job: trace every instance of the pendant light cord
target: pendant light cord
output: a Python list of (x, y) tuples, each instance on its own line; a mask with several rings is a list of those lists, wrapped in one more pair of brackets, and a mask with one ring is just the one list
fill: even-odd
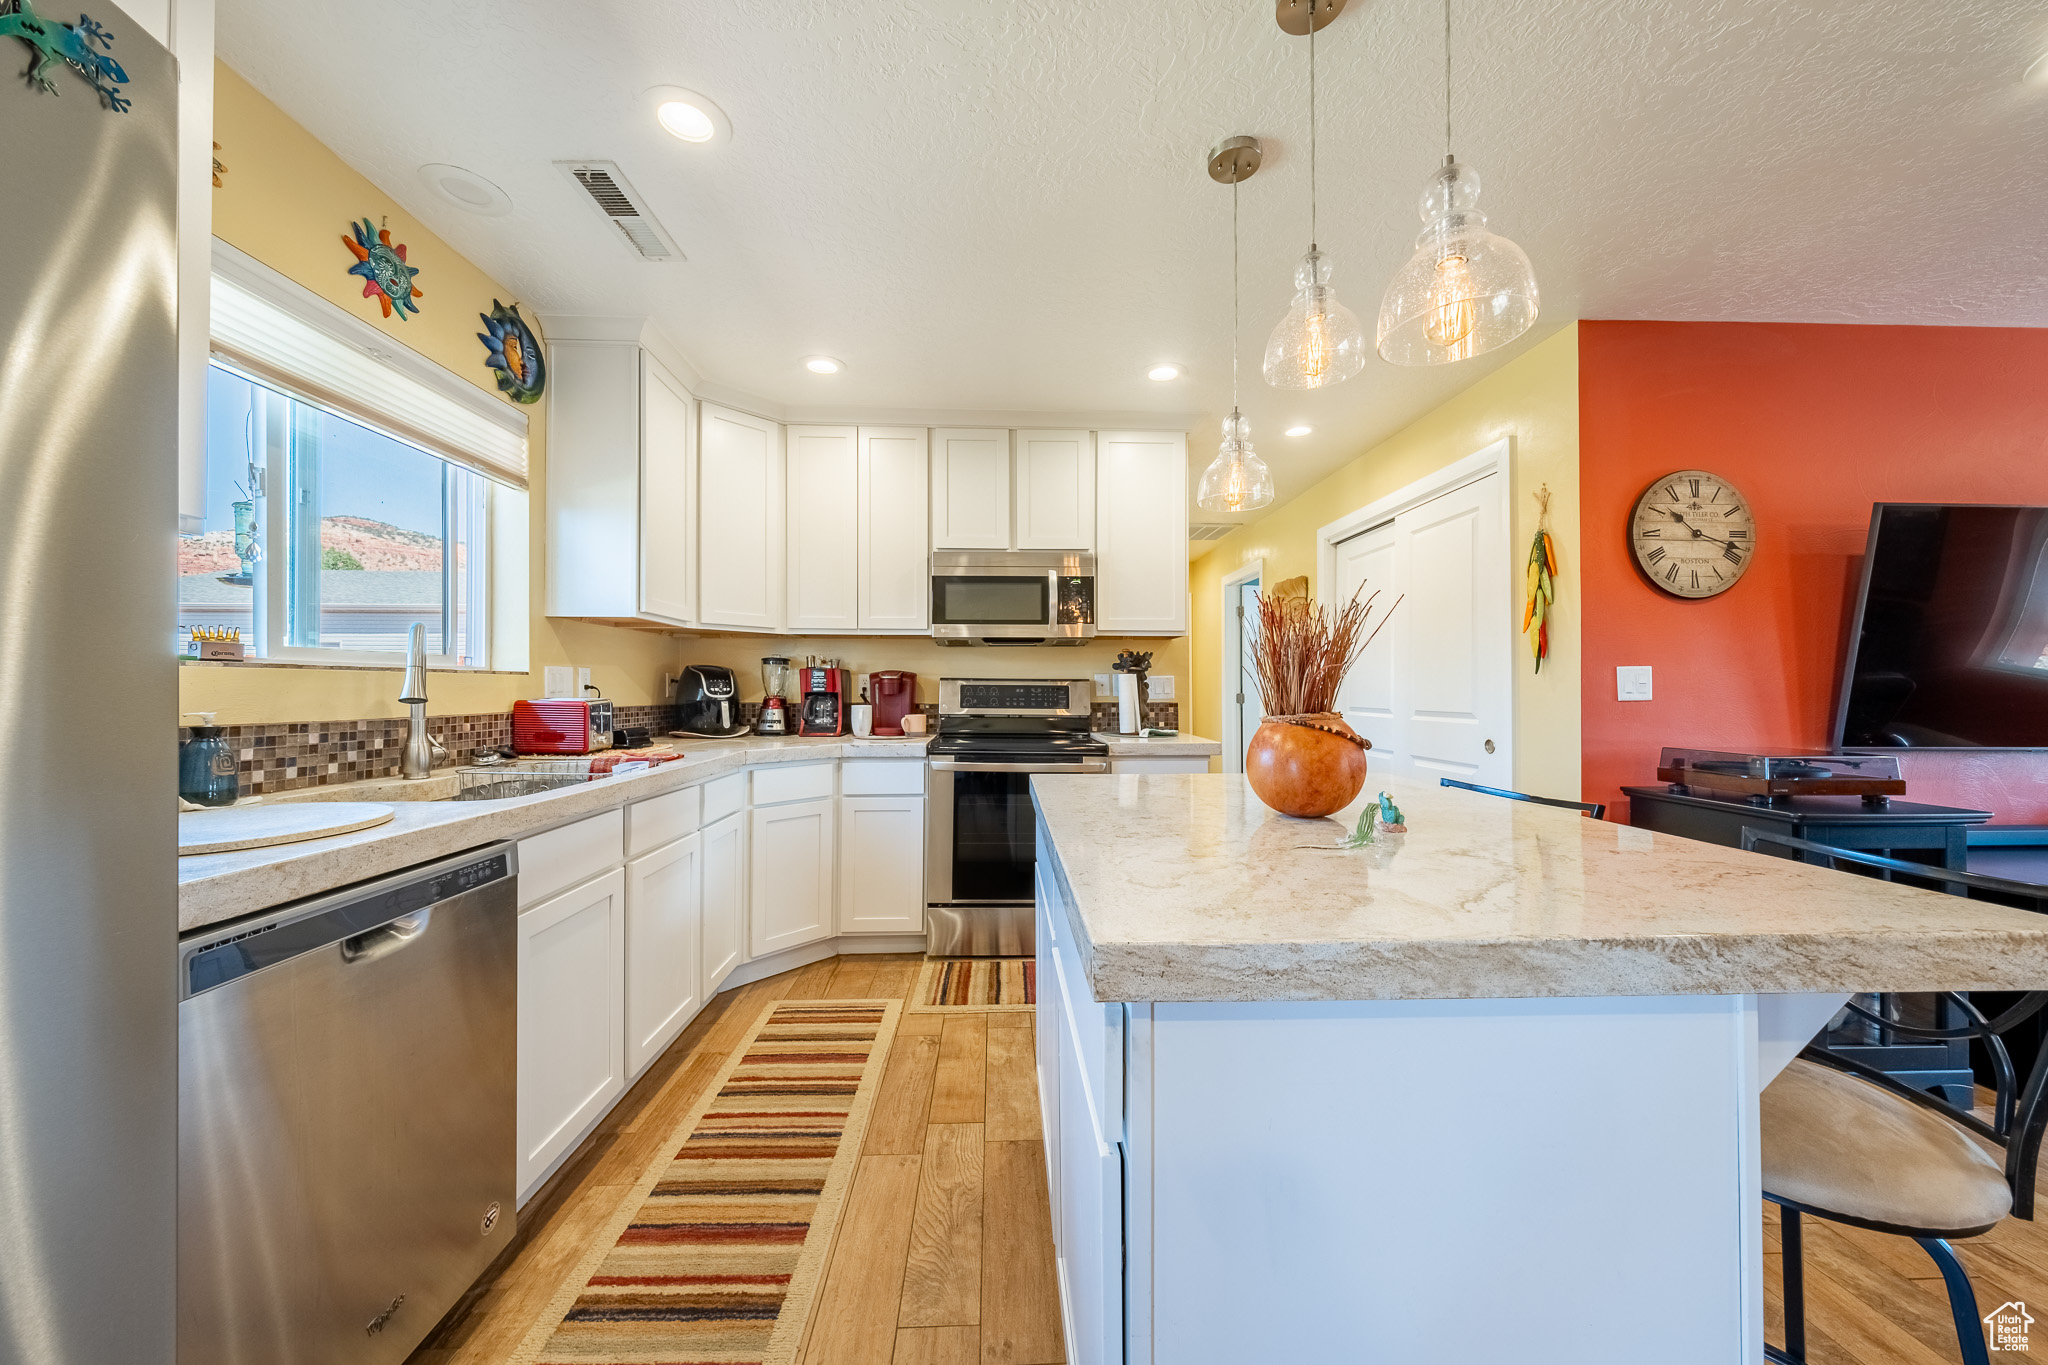
[(1310, 0), (1309, 31), (1310, 79), (1309, 83), (1311, 124), (1310, 134), (1311, 188), (1311, 251), (1315, 250), (1317, 245), (1317, 185), (1316, 162), (1316, 62), (1315, 58), (1316, 6), (1322, 0)]
[(1444, 101), (1446, 161), (1450, 161), (1452, 154), (1452, 116), (1451, 29), (1452, 20), (1451, 0), (1444, 0)]
[(1239, 228), (1238, 223), (1239, 181), (1233, 177), (1232, 183), (1233, 209), (1233, 322), (1232, 343), (1233, 417), (1238, 413), (1239, 329), (1240, 294), (1239, 281)]

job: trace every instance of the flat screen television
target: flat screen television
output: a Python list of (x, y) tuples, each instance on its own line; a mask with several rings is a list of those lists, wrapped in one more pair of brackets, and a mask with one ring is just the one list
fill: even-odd
[(1874, 506), (1838, 703), (1834, 739), (1842, 749), (2048, 749), (2048, 507), (1887, 503)]

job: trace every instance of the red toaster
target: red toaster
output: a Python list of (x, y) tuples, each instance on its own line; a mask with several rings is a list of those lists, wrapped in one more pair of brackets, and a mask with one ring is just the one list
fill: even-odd
[(519, 754), (584, 754), (610, 749), (613, 741), (613, 702), (603, 699), (553, 698), (513, 702), (513, 747)]

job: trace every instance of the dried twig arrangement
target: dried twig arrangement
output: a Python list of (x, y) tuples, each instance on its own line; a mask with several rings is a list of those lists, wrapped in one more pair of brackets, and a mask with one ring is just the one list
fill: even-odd
[(1259, 621), (1252, 652), (1264, 713), (1273, 718), (1334, 713), (1338, 692), (1346, 675), (1389, 618), (1393, 607), (1382, 613), (1368, 634), (1366, 627), (1380, 593), (1376, 591), (1361, 601), (1357, 596), (1336, 610), (1300, 599), (1258, 595)]

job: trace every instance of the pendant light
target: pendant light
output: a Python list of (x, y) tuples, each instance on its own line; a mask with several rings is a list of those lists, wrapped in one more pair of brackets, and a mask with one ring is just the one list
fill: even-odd
[(1277, 14), (1284, 31), (1306, 31), (1309, 42), (1311, 245), (1295, 272), (1296, 293), (1290, 308), (1269, 337), (1262, 370), (1268, 383), (1279, 388), (1311, 389), (1340, 383), (1357, 374), (1365, 363), (1367, 348), (1362, 328), (1355, 315), (1339, 302), (1329, 284), (1332, 269), (1316, 244), (1316, 177), (1315, 30), (1331, 21), (1342, 8), (1342, 0), (1305, 0), (1309, 12), (1305, 20), (1293, 15), (1304, 0), (1282, 0)]
[(1223, 513), (1250, 511), (1271, 504), (1275, 492), (1269, 469), (1252, 447), (1248, 425), (1238, 408), (1239, 297), (1238, 278), (1238, 185), (1257, 171), (1263, 155), (1256, 138), (1241, 136), (1225, 140), (1210, 152), (1208, 167), (1211, 177), (1232, 187), (1233, 263), (1232, 412), (1223, 425), (1223, 438), (1217, 455), (1204, 472), (1198, 484), (1197, 504), (1205, 510)]
[(1389, 284), (1377, 321), (1378, 351), (1385, 360), (1402, 365), (1429, 365), (1465, 360), (1513, 341), (1533, 325), (1539, 310), (1539, 292), (1528, 257), (1515, 243), (1488, 230), (1486, 217), (1474, 207), (1481, 188), (1478, 175), (1451, 155), (1451, 0), (1444, 0), (1445, 161), (1424, 190), (1418, 207), (1425, 226), (1416, 241), (1416, 252)]

